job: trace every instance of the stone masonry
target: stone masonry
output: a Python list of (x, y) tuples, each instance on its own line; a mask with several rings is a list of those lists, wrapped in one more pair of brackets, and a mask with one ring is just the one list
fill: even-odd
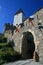
[[(23, 32), (24, 32), (28, 31), (32, 33), (34, 37), (35, 46), (35, 50), (38, 54), (39, 55), (39, 59), (42, 63), (43, 61), (43, 8), (41, 8), (41, 9), (37, 11), (37, 12), (33, 14), (34, 19), (33, 19), (31, 23), (29, 20), (29, 18), (24, 21), (24, 26), (22, 28), (20, 25), (17, 27), (19, 30), (19, 32), (16, 32), (16, 30), (14, 30), (14, 34), (12, 35), (11, 33), (10, 36), (8, 32), (7, 35), (5, 34), (9, 39), (13, 39), (15, 44), (14, 48), (17, 52), (21, 53), (22, 49), (20, 48), (22, 48), (22, 44)], [(5, 31), (5, 33), (6, 33), (6, 32)]]

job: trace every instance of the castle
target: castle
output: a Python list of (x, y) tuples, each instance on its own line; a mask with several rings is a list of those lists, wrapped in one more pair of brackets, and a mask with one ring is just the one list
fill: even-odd
[[(15, 45), (14, 48), (17, 52), (22, 53), (22, 47), (23, 47), (23, 44), (22, 41), (25, 41), (24, 37), (25, 38), (26, 34), (27, 34), (27, 32), (31, 32), (32, 35), (30, 35), (30, 40), (32, 38), (32, 35), (33, 35), (34, 38), (35, 50), (38, 54), (39, 55), (39, 60), (42, 62), (43, 62), (43, 7), (34, 13), (32, 16), (29, 17), (29, 18), (26, 18), (25, 14), (24, 13), (21, 9), (14, 15), (14, 22), (13, 25), (12, 24), (7, 24), (5, 25), (4, 33), (7, 38), (9, 43), (10, 40), (14, 40)], [(27, 51), (28, 47), (25, 48), (25, 50), (23, 49), (24, 51), (23, 52), (25, 54), (25, 51)], [(24, 45), (25, 46), (26, 44)], [(24, 40), (23, 39), (24, 39)], [(33, 47), (33, 46), (32, 46)]]

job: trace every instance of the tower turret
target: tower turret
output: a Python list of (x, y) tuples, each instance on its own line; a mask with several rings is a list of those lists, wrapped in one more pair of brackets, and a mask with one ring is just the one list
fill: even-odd
[(19, 24), (18, 25), (21, 23), (23, 23), (26, 18), (25, 14), (24, 13), (20, 8), (14, 16), (14, 21), (13, 25)]

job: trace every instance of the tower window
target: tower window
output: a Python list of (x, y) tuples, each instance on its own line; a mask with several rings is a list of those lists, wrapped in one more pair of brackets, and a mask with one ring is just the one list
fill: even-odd
[(38, 23), (38, 25), (41, 25), (41, 23)]

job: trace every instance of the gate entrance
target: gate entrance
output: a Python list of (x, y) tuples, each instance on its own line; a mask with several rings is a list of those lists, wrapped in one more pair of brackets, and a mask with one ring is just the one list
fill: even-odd
[(22, 51), (21, 56), (22, 54), (22, 59), (32, 59), (33, 57), (33, 53), (35, 50), (34, 38), (32, 34), (33, 33), (26, 31), (28, 32), (24, 32), (23, 34), (22, 43)]

